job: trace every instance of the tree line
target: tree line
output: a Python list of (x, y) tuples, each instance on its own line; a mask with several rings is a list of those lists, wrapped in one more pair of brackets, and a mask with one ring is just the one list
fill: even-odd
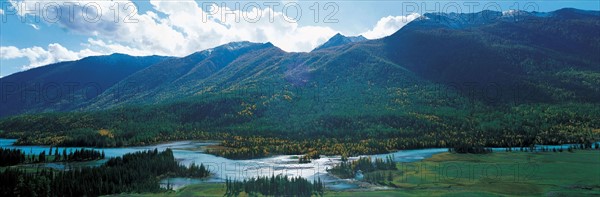
[(362, 157), (357, 160), (351, 161), (344, 161), (327, 170), (330, 173), (334, 175), (344, 179), (351, 178), (355, 178), (356, 174), (359, 170), (364, 173), (372, 172), (379, 170), (397, 170), (396, 164), (391, 156), (386, 156), (386, 159), (381, 158), (377, 158), (373, 161), (370, 157)]
[(25, 162), (26, 160), (26, 156), (21, 150), (17, 149), (10, 149), (0, 148), (0, 166), (8, 166), (20, 164)]
[(304, 178), (300, 177), (294, 177), (290, 178), (287, 176), (278, 175), (276, 176), (272, 175), (271, 177), (266, 176), (262, 177), (246, 179), (242, 181), (226, 179), (226, 192), (225, 196), (238, 196), (242, 191), (251, 196), (257, 196), (257, 194), (268, 196), (323, 196), (324, 192), (324, 185), (320, 178), (311, 182)]
[[(36, 155), (34, 154), (29, 155), (25, 154), (22, 150), (18, 149), (10, 149), (0, 148), (0, 166), (9, 166), (21, 164), (32, 163), (57, 162), (74, 162), (89, 161), (101, 159), (105, 159), (105, 154), (103, 150), (102, 152), (95, 150), (82, 148), (74, 151), (67, 152), (67, 148), (63, 149), (62, 154), (60, 153), (59, 148), (53, 148), (51, 147), (47, 154), (45, 150)], [(52, 158), (47, 156), (53, 156), (53, 160)]]
[(161, 192), (166, 189), (160, 187), (159, 181), (161, 177), (175, 176), (182, 177), (196, 177), (200, 178), (209, 176), (210, 172), (202, 165), (198, 166), (194, 164), (189, 168), (177, 162), (174, 157), (172, 150), (168, 149), (160, 153), (157, 149), (126, 154), (121, 157), (110, 158), (106, 163), (98, 167), (86, 167), (75, 169), (70, 169), (63, 171), (58, 171), (43, 169), (32, 172), (17, 168), (8, 168), (0, 172), (0, 196), (96, 196), (121, 193)]

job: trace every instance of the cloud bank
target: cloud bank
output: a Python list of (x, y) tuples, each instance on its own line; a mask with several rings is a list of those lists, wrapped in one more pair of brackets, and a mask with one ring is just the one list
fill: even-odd
[(5, 59), (27, 58), (30, 64), (26, 65), (23, 65), (22, 69), (24, 70), (33, 68), (58, 62), (74, 60), (80, 59), (84, 57), (96, 55), (102, 55), (98, 53), (87, 49), (85, 49), (77, 52), (69, 50), (57, 43), (53, 43), (48, 45), (46, 49), (39, 47), (35, 47), (19, 49), (13, 46), (4, 47), (0, 47), (0, 58)]

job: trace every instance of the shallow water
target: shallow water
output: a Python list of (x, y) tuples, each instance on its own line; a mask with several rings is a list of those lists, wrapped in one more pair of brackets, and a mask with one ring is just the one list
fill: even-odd
[[(299, 155), (284, 155), (265, 158), (245, 160), (233, 160), (204, 153), (200, 151), (195, 151), (189, 150), (204, 146), (211, 145), (216, 143), (208, 143), (188, 141), (175, 142), (150, 146), (136, 147), (112, 148), (86, 148), (105, 152), (106, 157), (115, 157), (134, 152), (144, 150), (152, 150), (156, 148), (160, 151), (170, 148), (173, 149), (175, 158), (183, 164), (188, 165), (192, 163), (203, 164), (213, 172), (215, 176), (211, 181), (220, 180), (227, 178), (236, 179), (241, 178), (241, 179), (260, 176), (280, 175), (296, 176), (300, 176), (311, 180), (321, 176), (327, 174), (326, 170), (341, 162), (340, 156), (323, 157), (306, 164), (298, 164), (297, 159), (292, 158)], [(434, 154), (446, 151), (448, 149), (422, 149), (418, 150), (406, 150), (388, 154), (374, 155), (372, 157), (380, 157), (384, 158), (388, 155), (392, 155), (397, 162), (412, 162), (421, 160), (430, 157)], [(22, 150), (27, 154), (38, 154), (44, 151), (49, 152), (50, 147), (46, 146), (13, 146), (15, 139), (0, 139), (0, 147), (7, 148), (14, 148)], [(53, 163), (45, 165), (48, 167), (61, 169), (62, 163)], [(69, 152), (78, 149), (82, 147), (67, 147), (69, 148), (58, 147), (61, 154), (64, 148)], [(104, 162), (84, 162), (80, 165), (99, 165)], [(349, 157), (350, 160), (358, 159), (358, 157)]]
[[(208, 154), (198, 151), (198, 147), (216, 144), (214, 143), (208, 143), (188, 141), (181, 141), (150, 146), (136, 147), (112, 148), (86, 148), (105, 152), (106, 157), (115, 157), (134, 152), (144, 150), (152, 150), (156, 148), (161, 151), (167, 148), (173, 149), (174, 155), (177, 160), (183, 164), (188, 165), (192, 163), (200, 164), (204, 164), (214, 175), (207, 179), (172, 178), (161, 180), (161, 186), (170, 185), (176, 189), (186, 185), (207, 182), (224, 182), (225, 178), (236, 179), (244, 179), (252, 177), (278, 175), (286, 175), (292, 177), (300, 176), (310, 180), (315, 180), (319, 177), (330, 189), (346, 189), (355, 188), (359, 187), (348, 180), (342, 180), (329, 175), (326, 170), (341, 162), (341, 157), (337, 156), (327, 157), (323, 157), (306, 164), (298, 164), (298, 160), (292, 158), (299, 155), (284, 155), (258, 159), (244, 160), (233, 160)], [(448, 149), (423, 149), (419, 150), (411, 150), (399, 151), (391, 154), (397, 162), (412, 162), (427, 158), (434, 154), (446, 151)], [(15, 139), (0, 139), (0, 147), (7, 148), (14, 148), (22, 150), (27, 154), (38, 154), (44, 151), (48, 152), (51, 147), (45, 146), (13, 146)], [(63, 170), (76, 167), (85, 166), (97, 166), (102, 164), (106, 160), (102, 161), (82, 162), (76, 164), (56, 163), (38, 164), (45, 167)], [(67, 152), (73, 151), (82, 147), (67, 147)], [(373, 157), (385, 157), (390, 154), (373, 155)], [(62, 153), (64, 147), (59, 147), (59, 152)], [(349, 160), (359, 159), (357, 157), (350, 157)]]
[[(174, 157), (183, 164), (188, 165), (192, 163), (203, 164), (214, 174), (209, 179), (202, 179), (173, 178), (162, 180), (161, 185), (166, 186), (168, 182), (172, 187), (177, 188), (187, 185), (204, 182), (223, 182), (227, 178), (240, 180), (252, 177), (278, 175), (286, 175), (292, 177), (300, 176), (309, 180), (315, 180), (319, 178), (331, 189), (349, 189), (359, 187), (348, 180), (344, 180), (333, 177), (327, 173), (327, 169), (341, 162), (341, 157), (337, 156), (323, 157), (306, 164), (298, 164), (297, 159), (292, 159), (295, 155), (284, 155), (258, 159), (244, 160), (233, 160), (208, 154), (198, 151), (198, 147), (216, 144), (214, 143), (199, 142), (189, 141), (174, 142), (156, 145), (139, 147), (109, 148), (86, 148), (105, 152), (106, 157), (115, 157), (134, 152), (144, 150), (152, 150), (156, 148), (160, 151), (170, 148), (173, 149)], [(387, 154), (369, 155), (364, 155), (374, 158), (385, 158), (391, 154), (395, 162), (413, 162), (422, 160), (438, 153), (447, 152), (447, 148), (432, 148), (428, 149), (404, 150)], [(46, 146), (13, 146), (15, 139), (0, 139), (0, 147), (21, 149), (27, 154), (38, 154), (43, 151), (49, 152), (50, 147)], [(83, 162), (75, 164), (54, 163), (44, 164), (39, 164), (49, 168), (60, 169), (67, 169), (71, 167), (86, 166), (97, 166), (102, 164), (104, 161)], [(67, 152), (76, 150), (82, 147), (71, 147), (67, 148)], [(504, 151), (506, 148), (494, 148), (495, 151)], [(551, 148), (560, 148), (561, 146), (543, 146)], [(354, 160), (360, 157), (350, 157), (349, 160)], [(58, 147), (60, 152), (66, 148)], [(565, 150), (569, 145), (563, 145)]]

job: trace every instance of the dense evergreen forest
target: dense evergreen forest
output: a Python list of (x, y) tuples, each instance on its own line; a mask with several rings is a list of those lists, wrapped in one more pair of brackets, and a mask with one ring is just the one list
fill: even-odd
[(270, 177), (264, 177), (252, 178), (241, 181), (226, 179), (226, 196), (238, 196), (242, 191), (251, 196), (256, 196), (259, 194), (266, 196), (323, 196), (324, 192), (324, 185), (320, 178), (311, 182), (304, 178), (300, 177), (290, 178), (286, 176), (279, 175), (275, 176), (274, 175)]
[[(48, 155), (45, 150), (37, 155), (26, 155), (22, 150), (16, 149), (10, 149), (0, 148), (0, 166), (10, 166), (19, 164), (32, 163), (57, 162), (76, 162), (96, 160), (105, 158), (105, 154), (104, 151), (100, 152), (101, 151), (86, 149), (82, 148), (74, 151), (67, 152), (67, 149), (63, 149), (62, 154), (60, 152), (58, 147), (53, 150), (52, 146), (48, 151)], [(53, 156), (53, 159), (48, 158), (47, 156)]]
[(8, 166), (20, 164), (26, 162), (26, 156), (21, 150), (17, 149), (10, 149), (0, 148), (0, 166)]
[(174, 176), (183, 177), (208, 177), (210, 172), (202, 165), (198, 166), (194, 165), (188, 168), (178, 163), (173, 156), (172, 150), (168, 149), (162, 152), (156, 150), (150, 151), (143, 151), (126, 154), (121, 157), (112, 158), (100, 167), (86, 167), (78, 169), (72, 169), (64, 171), (57, 171), (42, 169), (35, 172), (29, 172), (23, 169), (15, 168), (7, 168), (0, 172), (0, 196), (97, 196), (101, 195), (123, 193), (160, 192), (165, 190), (159, 186), (159, 179), (162, 177)]
[[(479, 146), (475, 146), (468, 144), (457, 144), (450, 148), (449, 147), (449, 152), (461, 153), (465, 153), (482, 154), (489, 153), (493, 152), (491, 148), (487, 148), (480, 145)], [(530, 146), (533, 145), (532, 143)]]
[(397, 170), (396, 164), (391, 156), (387, 156), (385, 160), (381, 158), (377, 158), (373, 161), (370, 157), (362, 157), (357, 160), (353, 161), (344, 161), (341, 163), (328, 170), (328, 172), (340, 178), (346, 179), (351, 178), (355, 178), (356, 174), (359, 169), (363, 173), (367, 173), (380, 170)]
[[(589, 144), (597, 141), (600, 134), (600, 106), (593, 104), (544, 104), (492, 107), (479, 106), (473, 109), (449, 109), (422, 108), (415, 112), (396, 112), (392, 114), (382, 113), (378, 115), (348, 116), (323, 116), (312, 122), (298, 126), (277, 128), (261, 125), (264, 120), (236, 115), (227, 115), (231, 107), (240, 104), (241, 100), (225, 100), (217, 105), (200, 102), (183, 103), (179, 102), (170, 105), (125, 108), (91, 113), (82, 112), (70, 113), (53, 113), (17, 116), (0, 120), (0, 137), (20, 139), (15, 143), (19, 145), (40, 144), (59, 146), (80, 146), (113, 147), (154, 144), (166, 141), (185, 140), (220, 140), (223, 148), (213, 150), (209, 153), (233, 159), (243, 159), (256, 158), (279, 154), (318, 155), (353, 155), (385, 153), (396, 150), (432, 147), (456, 147), (465, 145), (473, 147), (528, 147), (533, 144), (563, 144), (574, 143)], [(306, 120), (292, 117), (288, 121), (304, 122)], [(260, 113), (260, 109), (256, 109), (255, 116)]]

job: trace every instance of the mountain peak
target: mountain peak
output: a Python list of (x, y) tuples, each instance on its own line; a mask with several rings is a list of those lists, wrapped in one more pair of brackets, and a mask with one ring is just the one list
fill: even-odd
[(547, 13), (553, 16), (565, 19), (577, 18), (593, 16), (594, 17), (599, 17), (600, 15), (600, 11), (578, 10), (580, 9), (570, 8), (564, 8), (551, 12)]
[(253, 46), (262, 45), (262, 43), (255, 43), (247, 41), (241, 41), (237, 42), (231, 42), (214, 48), (223, 48), (231, 51)]
[(224, 51), (230, 51), (249, 50), (265, 48), (274, 47), (274, 45), (273, 44), (269, 42), (265, 43), (257, 43), (246, 41), (240, 41), (236, 42), (232, 42), (217, 46), (213, 48), (211, 48), (196, 52), (185, 57), (197, 57), (194, 59), (198, 59), (198, 58), (202, 59), (205, 57), (209, 56), (215, 52)]
[(481, 25), (490, 23), (498, 18), (503, 16), (502, 12), (493, 11), (485, 10), (480, 12), (474, 13), (440, 13), (442, 12), (434, 13), (425, 13), (421, 19), (413, 22), (409, 23), (408, 28), (410, 25), (419, 24), (419, 26), (444, 27), (454, 29), (459, 29)]
[(345, 36), (339, 33), (337, 33), (326, 42), (313, 50), (314, 51), (343, 45), (350, 43), (363, 41), (367, 40), (366, 38), (361, 35), (357, 36)]
[(510, 10), (501, 12), (489, 10), (484, 10), (480, 12), (472, 13), (443, 13), (439, 12), (433, 13), (426, 13), (420, 18), (406, 25), (403, 29), (408, 29), (413, 28), (413, 26), (438, 28), (463, 29), (492, 23), (500, 20), (503, 21), (519, 21), (524, 18), (533, 17), (555, 17), (565, 19), (573, 19), (585, 17), (595, 17), (600, 16), (600, 12), (596, 11), (590, 11), (571, 8), (564, 8), (551, 12), (530, 12), (522, 10)]
[(332, 38), (331, 36), (330, 41), (332, 39), (339, 38), (343, 38), (347, 37), (345, 36), (338, 32), (339, 33), (336, 33)]

